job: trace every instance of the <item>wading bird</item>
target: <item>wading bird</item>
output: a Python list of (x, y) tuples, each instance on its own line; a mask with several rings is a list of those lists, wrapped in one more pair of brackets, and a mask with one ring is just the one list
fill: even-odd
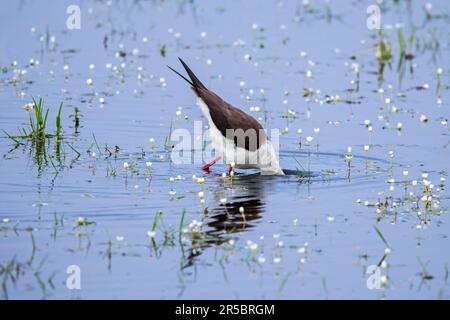
[(211, 166), (222, 159), (229, 164), (229, 174), (233, 169), (233, 167), (240, 169), (259, 169), (263, 175), (284, 175), (283, 171), (279, 165), (278, 157), (272, 144), (267, 137), (264, 129), (258, 121), (248, 114), (226, 102), (216, 94), (205, 87), (181, 58), (178, 58), (189, 76), (190, 80), (169, 66), (168, 67), (191, 85), (191, 88), (197, 96), (197, 103), (200, 107), (209, 124), (212, 143), (219, 155), (215, 158), (203, 166), (202, 169), (208, 171)]

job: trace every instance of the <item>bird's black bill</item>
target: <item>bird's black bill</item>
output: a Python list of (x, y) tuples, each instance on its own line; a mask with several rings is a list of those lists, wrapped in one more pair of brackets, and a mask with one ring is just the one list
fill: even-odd
[(177, 71), (172, 68), (171, 67), (167, 65), (167, 67), (178, 75), (186, 81), (193, 87), (194, 87), (194, 84), (184, 76)]
[(195, 75), (192, 71), (187, 65), (180, 57), (179, 59), (189, 76), (193, 84), (193, 86), (195, 89), (202, 88), (202, 89), (206, 89), (206, 88), (202, 83)]

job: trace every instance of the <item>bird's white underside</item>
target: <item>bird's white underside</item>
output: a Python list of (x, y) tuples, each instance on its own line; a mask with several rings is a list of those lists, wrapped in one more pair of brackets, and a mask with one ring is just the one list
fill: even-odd
[(251, 151), (236, 146), (232, 140), (224, 137), (214, 124), (210, 115), (209, 109), (205, 103), (201, 98), (197, 98), (197, 102), (208, 121), (210, 134), (213, 146), (221, 157), (228, 163), (235, 162), (237, 168), (246, 169), (254, 168), (260, 170), (262, 175), (282, 175), (284, 174), (281, 168), (280, 169), (278, 158), (274, 148), (270, 141), (268, 140), (255, 151)]

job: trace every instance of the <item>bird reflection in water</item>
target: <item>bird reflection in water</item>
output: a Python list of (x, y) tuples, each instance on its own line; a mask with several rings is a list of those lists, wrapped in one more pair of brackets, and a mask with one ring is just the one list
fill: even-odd
[[(231, 198), (228, 198), (226, 203), (222, 204), (217, 198), (215, 202), (220, 204), (215, 207), (210, 207), (208, 215), (203, 219), (204, 231), (204, 239), (185, 253), (185, 259), (182, 267), (183, 269), (191, 266), (195, 263), (195, 259), (200, 255), (209, 247), (220, 245), (229, 240), (234, 233), (243, 232), (256, 226), (256, 222), (260, 219), (265, 207), (264, 198), (264, 188), (269, 181), (277, 178), (272, 176), (263, 176), (259, 174), (249, 174), (247, 175), (236, 175), (233, 179), (233, 188)], [(239, 212), (240, 207), (244, 208), (244, 213)], [(222, 189), (222, 184), (216, 187)], [(214, 194), (220, 194), (219, 189), (217, 193), (213, 191)]]

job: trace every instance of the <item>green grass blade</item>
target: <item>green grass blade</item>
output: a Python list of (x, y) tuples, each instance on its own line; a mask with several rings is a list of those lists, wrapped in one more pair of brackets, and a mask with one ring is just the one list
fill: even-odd
[(182, 215), (180, 220), (179, 229), (179, 234), (181, 238), (182, 230), (184, 225), (184, 221), (186, 213), (186, 209), (184, 208), (182, 212)]
[(380, 238), (387, 247), (390, 247), (387, 242), (385, 238), (379, 229), (375, 226), (374, 227), (374, 228), (376, 232)]

